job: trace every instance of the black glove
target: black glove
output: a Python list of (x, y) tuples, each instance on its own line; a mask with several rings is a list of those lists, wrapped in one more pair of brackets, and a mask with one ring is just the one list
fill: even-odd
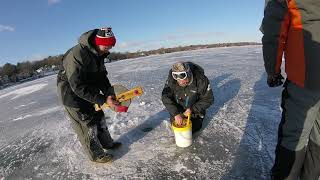
[(284, 82), (283, 83), (284, 78), (281, 74), (277, 74), (275, 75), (268, 75), (267, 82), (268, 86), (270, 87), (274, 87), (281, 86)]

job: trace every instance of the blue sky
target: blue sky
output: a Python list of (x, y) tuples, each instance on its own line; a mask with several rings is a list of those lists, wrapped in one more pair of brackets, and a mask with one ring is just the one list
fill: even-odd
[(261, 34), (258, 29), (260, 25), (263, 14), (264, 1), (256, 0), (176, 0), (99, 0), (86, 1), (82, 0), (2, 0), (0, 7), (0, 66), (8, 62), (15, 64), (22, 61), (41, 59), (45, 57), (61, 54), (77, 43), (77, 40), (82, 33), (91, 29), (108, 26), (112, 26), (115, 35), (117, 39), (117, 46), (111, 51), (118, 51), (122, 52), (131, 51), (155, 49), (162, 47), (172, 47), (182, 45), (245, 41), (261, 42)]

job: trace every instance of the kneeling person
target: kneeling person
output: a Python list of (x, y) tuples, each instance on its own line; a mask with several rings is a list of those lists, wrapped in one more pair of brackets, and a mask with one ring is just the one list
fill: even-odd
[(208, 78), (205, 76), (203, 68), (196, 64), (191, 62), (179, 62), (174, 64), (169, 72), (169, 75), (163, 90), (162, 93), (162, 101), (167, 110), (169, 111), (172, 121), (175, 121), (175, 124), (179, 126), (182, 125), (183, 118), (190, 114), (191, 114), (192, 128), (192, 133), (199, 131), (202, 127), (203, 120), (206, 113), (206, 109), (210, 107), (214, 103), (214, 98), (213, 94)]

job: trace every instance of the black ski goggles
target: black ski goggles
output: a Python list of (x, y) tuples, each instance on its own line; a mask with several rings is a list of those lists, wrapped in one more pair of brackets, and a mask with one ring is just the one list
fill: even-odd
[(183, 71), (184, 72), (172, 72), (172, 77), (176, 80), (183, 80), (187, 78), (188, 77), (187, 72)]

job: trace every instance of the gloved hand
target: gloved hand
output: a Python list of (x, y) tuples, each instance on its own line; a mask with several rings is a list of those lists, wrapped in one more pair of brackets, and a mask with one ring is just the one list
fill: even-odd
[(115, 111), (118, 112), (127, 112), (128, 108), (127, 106), (116, 105), (115, 107)]
[(268, 75), (267, 82), (268, 86), (271, 87), (275, 87), (280, 86), (284, 83), (283, 81), (284, 79), (282, 75), (281, 74), (278, 74), (274, 75)]
[(108, 96), (107, 99), (106, 103), (108, 104), (110, 108), (117, 112), (127, 112), (128, 108), (128, 107), (120, 105), (120, 104), (117, 100), (116, 101), (114, 96), (113, 96)]

